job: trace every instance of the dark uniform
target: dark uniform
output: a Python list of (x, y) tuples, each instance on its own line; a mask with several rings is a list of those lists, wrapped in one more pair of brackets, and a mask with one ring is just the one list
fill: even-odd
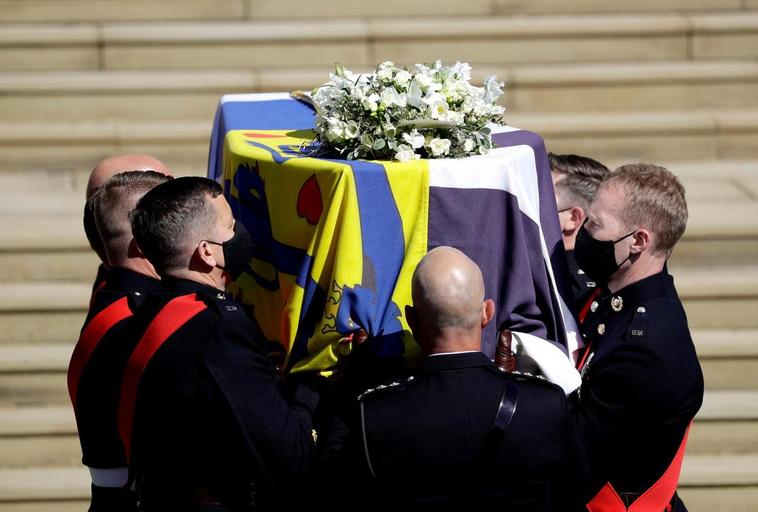
[[(614, 294), (602, 290), (588, 305), (580, 329), (588, 346), (579, 366), (583, 381), (572, 406), (571, 417), (584, 469), (589, 475), (583, 503), (594, 503), (590, 510), (626, 510), (622, 508), (598, 507), (600, 503), (621, 502), (627, 507), (653, 486), (665, 495), (662, 503), (641, 509), (653, 512), (665, 509), (678, 481), (677, 453), (683, 454), (683, 442), (688, 426), (701, 406), (704, 387), (702, 374), (688, 327), (685, 313), (668, 272), (664, 271), (632, 284)], [(674, 510), (684, 505), (674, 496), (672, 503)], [(655, 484), (665, 476), (667, 483)], [(663, 492), (665, 485), (671, 490)]]
[[(148, 276), (122, 268), (113, 268), (109, 272), (106, 280), (93, 295), (92, 303), (69, 367), (69, 389), (74, 407), (84, 464), (92, 468), (93, 484), (91, 510), (117, 511), (126, 510), (136, 510), (136, 499), (134, 493), (113, 486), (118, 485), (114, 478), (120, 469), (124, 483), (127, 475), (124, 449), (119, 436), (117, 424), (117, 409), (122, 375), (132, 348), (126, 337), (127, 327), (131, 315), (142, 301), (146, 293), (157, 290), (160, 282)], [(106, 478), (101, 482), (98, 478), (101, 474)]]
[[(282, 507), (293, 493), (277, 495), (284, 487), (294, 490), (312, 458), (315, 445), (311, 417), (318, 396), (305, 386), (298, 387), (292, 406), (286, 399), (267, 353), (253, 336), (254, 326), (237, 303), (230, 301), (217, 289), (191, 281), (164, 278), (161, 291), (150, 296), (134, 318), (134, 339), (140, 338), (126, 372), (122, 389), (120, 419), (123, 439), (131, 456), (130, 467), (144, 511), (185, 510), (226, 510), (243, 511), (271, 508), (272, 502)], [(154, 353), (140, 362), (139, 356), (157, 325), (167, 325), (172, 322), (174, 326), (156, 347)], [(179, 311), (168, 310), (179, 303)]]
[(350, 485), (358, 490), (344, 509), (411, 510), (475, 510), (544, 511), (561, 501), (556, 495), (557, 483), (563, 476), (565, 460), (565, 426), (567, 402), (562, 390), (549, 382), (533, 377), (502, 372), (481, 352), (430, 356), (424, 359), (416, 375), (401, 383), (378, 388), (361, 395), (352, 428), (352, 440), (346, 443), (353, 453), (354, 467), (342, 470), (332, 462), (330, 479), (355, 478)]
[(586, 299), (596, 288), (596, 283), (585, 274), (583, 270), (579, 268), (573, 250), (565, 252), (566, 256), (570, 279), (571, 291), (572, 296), (569, 303), (574, 309), (573, 313), (577, 314), (584, 303), (583, 299)]

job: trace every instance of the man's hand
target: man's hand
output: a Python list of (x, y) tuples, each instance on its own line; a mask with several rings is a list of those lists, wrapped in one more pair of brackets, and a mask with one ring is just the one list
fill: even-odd
[(498, 342), (496, 347), (495, 360), (495, 365), (506, 371), (511, 372), (516, 369), (516, 357), (511, 348), (512, 342), (512, 333), (508, 330), (502, 330), (498, 337)]

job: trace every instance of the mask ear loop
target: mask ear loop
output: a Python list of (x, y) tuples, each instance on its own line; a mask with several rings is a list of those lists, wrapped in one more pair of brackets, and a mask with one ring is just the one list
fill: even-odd
[[(617, 269), (621, 267), (625, 262), (630, 260), (632, 255), (631, 250), (631, 248), (630, 248), (628, 256), (620, 263), (617, 265)], [(613, 242), (615, 246), (615, 244), (637, 232), (638, 228), (635, 229), (635, 230)]]

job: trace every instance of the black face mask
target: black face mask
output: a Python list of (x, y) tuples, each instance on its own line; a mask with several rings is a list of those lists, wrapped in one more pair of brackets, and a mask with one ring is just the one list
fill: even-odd
[(594, 238), (588, 233), (585, 227), (586, 219), (577, 234), (574, 252), (577, 264), (584, 272), (600, 286), (605, 286), (608, 282), (613, 274), (631, 257), (631, 253), (620, 263), (616, 262), (614, 249), (615, 244), (632, 235), (637, 231), (635, 230), (626, 235), (614, 240), (601, 241)]
[(253, 250), (250, 236), (244, 225), (239, 222), (235, 222), (234, 227), (234, 235), (228, 240), (222, 243), (208, 240), (208, 242), (221, 246), (223, 251), (225, 266), (220, 268), (226, 272), (232, 279), (236, 279), (241, 274), (252, 255)]

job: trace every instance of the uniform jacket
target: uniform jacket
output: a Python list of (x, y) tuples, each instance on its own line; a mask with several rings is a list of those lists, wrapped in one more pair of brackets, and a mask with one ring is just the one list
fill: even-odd
[(685, 312), (674, 287), (673, 280), (665, 269), (659, 273), (632, 284), (614, 294), (603, 291), (590, 306), (580, 329), (589, 346), (584, 365), (580, 369), (583, 379), (581, 387), (572, 399), (571, 412), (572, 430), (587, 477), (584, 490), (586, 503), (609, 481), (618, 493), (640, 493), (649, 488), (664, 473), (680, 445), (686, 429), (701, 406), (704, 386), (702, 373), (688, 327)]
[[(296, 484), (311, 461), (314, 449), (311, 416), (317, 396), (301, 386), (292, 405), (287, 399), (268, 356), (258, 340), (253, 338), (254, 327), (239, 305), (214, 288), (189, 281), (165, 278), (162, 292), (150, 295), (134, 319), (134, 339), (139, 338), (151, 321), (171, 299), (190, 293), (207, 307), (174, 332), (154, 354), (142, 373), (136, 397), (131, 442), (131, 469), (145, 510), (176, 510), (183, 503), (219, 502), (228, 510), (249, 510), (266, 507), (282, 487)], [(286, 495), (275, 499), (286, 501)]]
[[(83, 370), (78, 383), (75, 412), (79, 436), (83, 454), (83, 464), (95, 468), (110, 468), (125, 467), (126, 463), (123, 446), (119, 437), (117, 422), (117, 408), (122, 375), (133, 345), (127, 338), (127, 327), (130, 319), (126, 318), (116, 323), (103, 335)], [(112, 268), (108, 273), (107, 279), (94, 295), (84, 326), (88, 325), (93, 317), (120, 299), (127, 297), (130, 311), (135, 311), (147, 293), (157, 290), (160, 282), (148, 276), (122, 268)]]
[[(354, 449), (359, 467), (353, 472), (360, 475), (356, 487), (369, 489), (359, 498), (362, 505), (387, 510), (439, 510), (457, 506), (462, 510), (544, 511), (557, 497), (555, 483), (562, 476), (565, 460), (564, 448), (566, 399), (560, 388), (537, 378), (502, 372), (481, 352), (428, 356), (414, 377), (406, 381), (370, 391), (360, 397)], [(514, 414), (504, 431), (492, 427), (508, 382), (517, 390)]]

